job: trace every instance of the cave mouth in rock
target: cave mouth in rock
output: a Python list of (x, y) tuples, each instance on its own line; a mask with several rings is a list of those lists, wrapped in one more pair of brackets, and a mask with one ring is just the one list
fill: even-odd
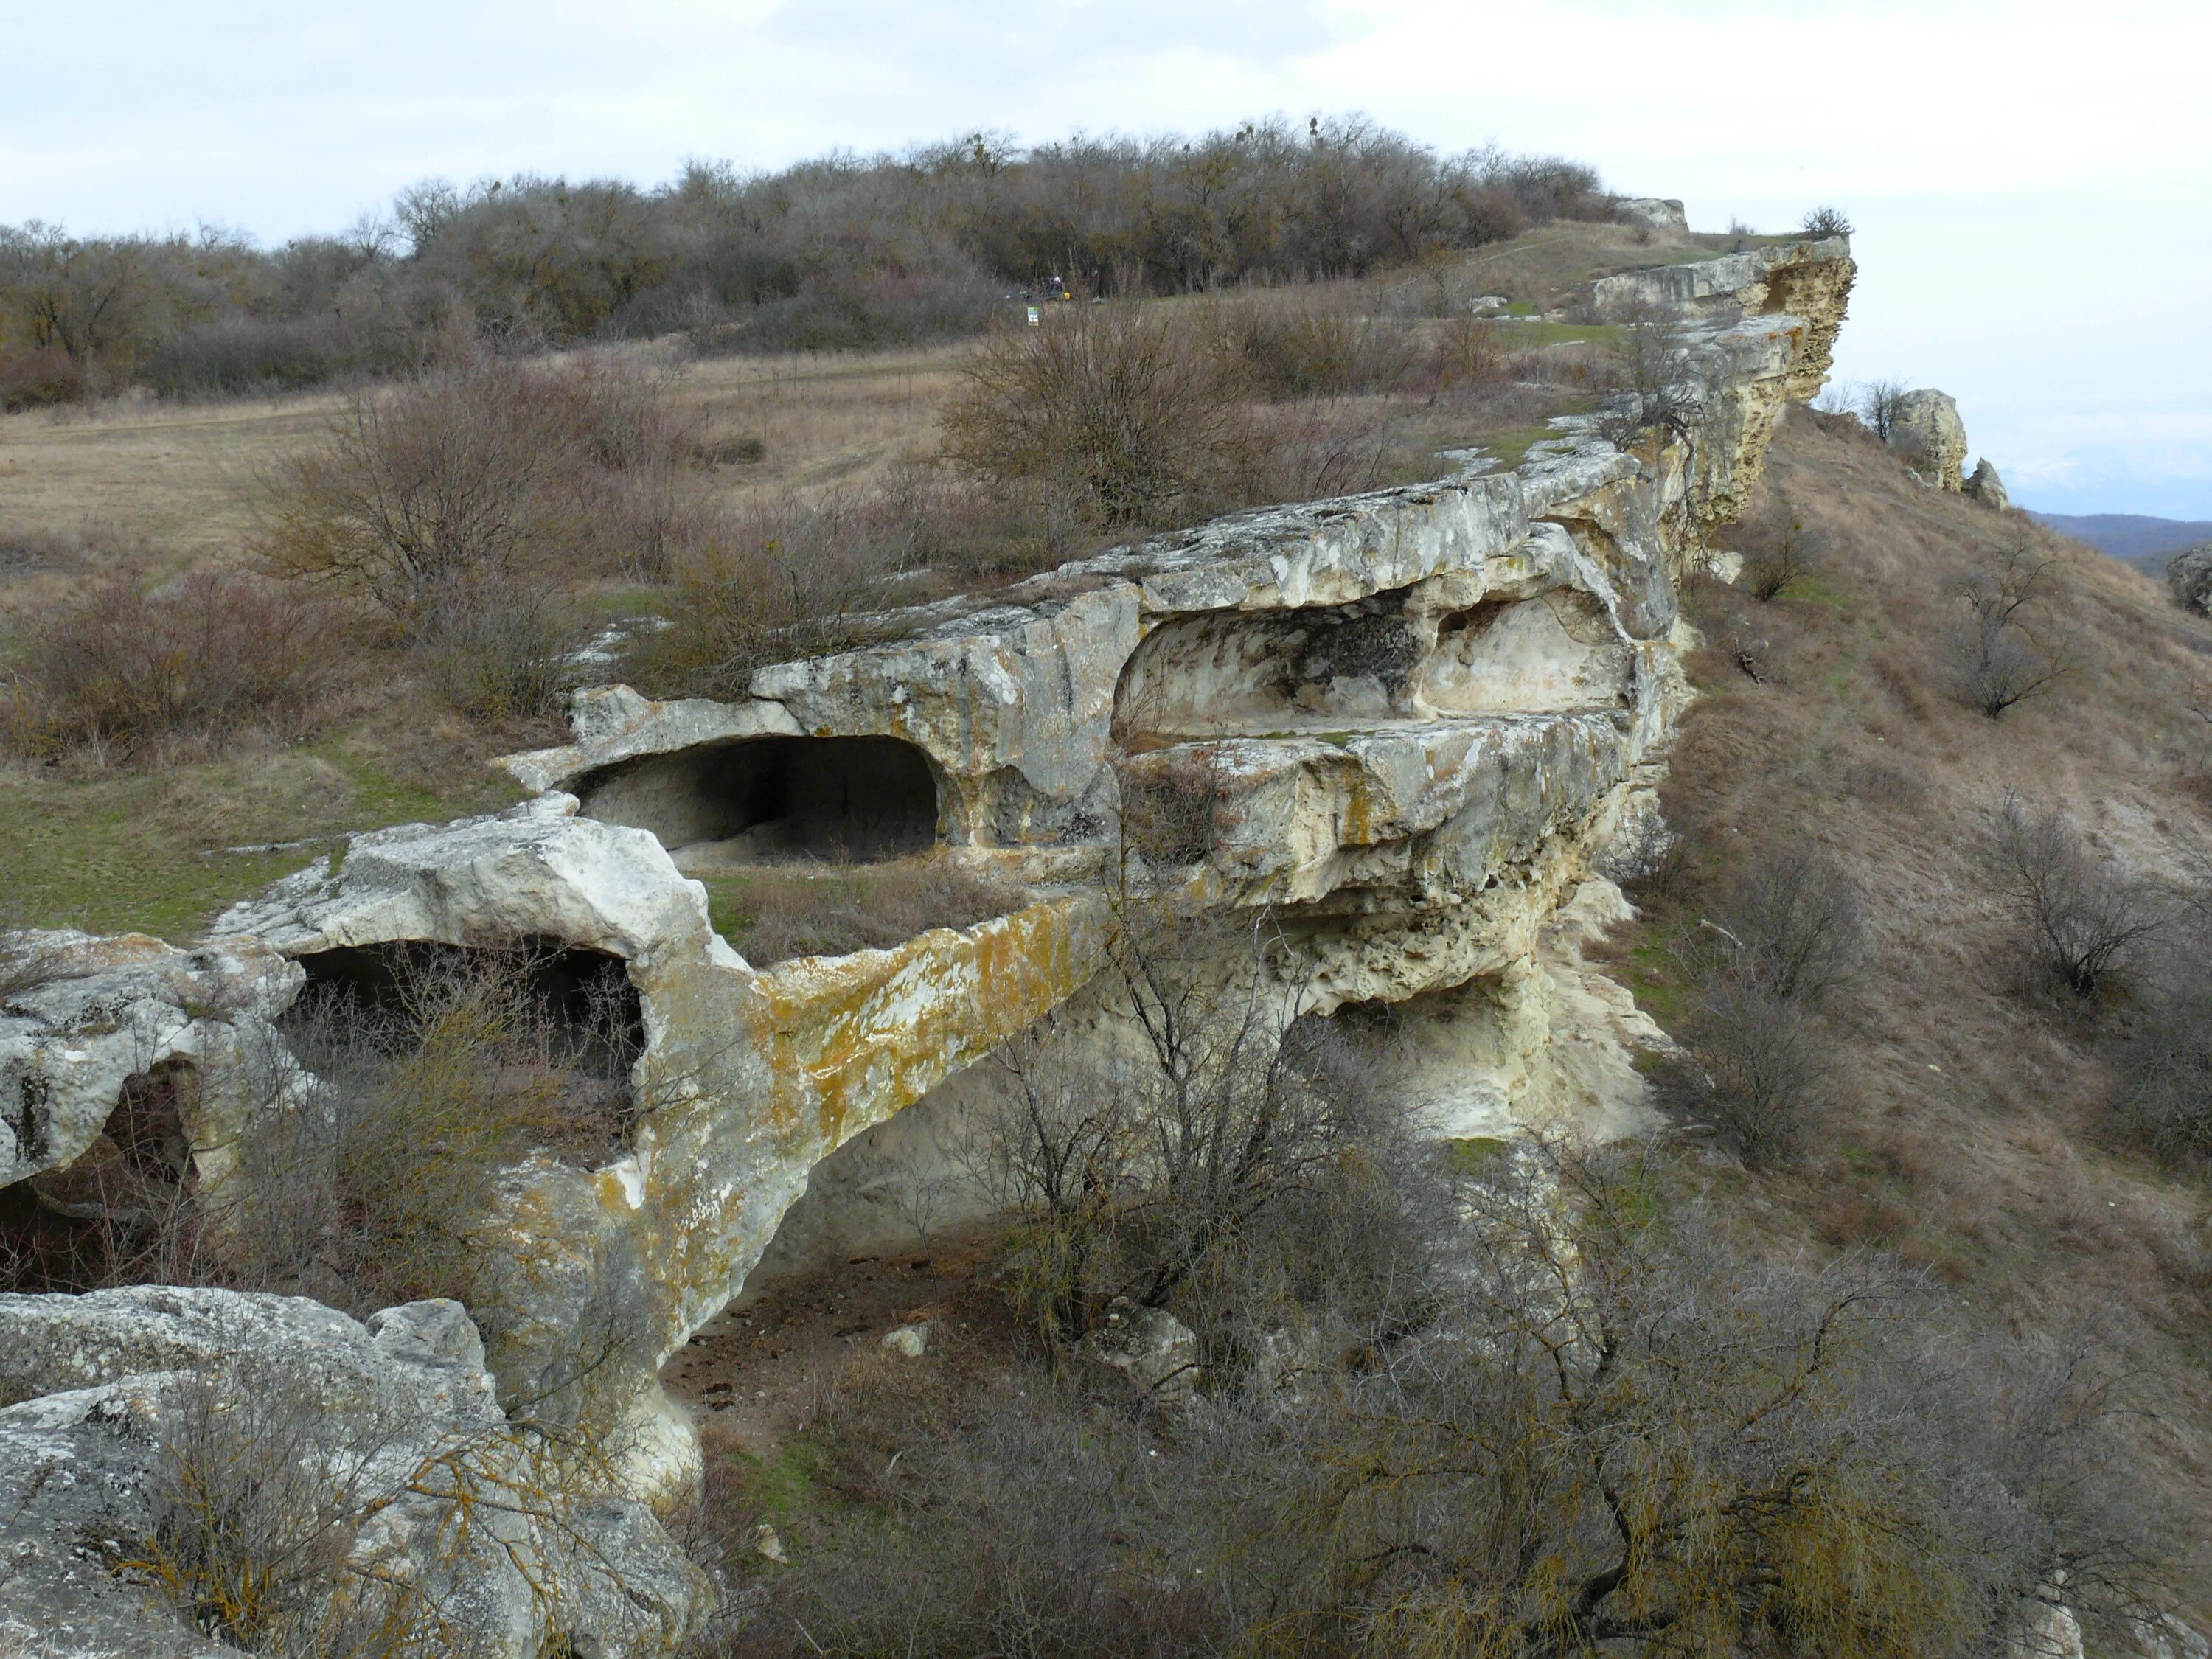
[(177, 1055), (126, 1078), (99, 1135), (76, 1160), (0, 1190), (0, 1291), (82, 1292), (111, 1284), (162, 1282), (189, 1249), (199, 1223), (188, 1121), (195, 1114), (201, 1073), (191, 1059)]
[(486, 1137), (526, 1142), (577, 1167), (597, 1169), (629, 1151), (641, 1110), (630, 1073), (647, 1042), (642, 1004), (622, 957), (541, 937), (526, 937), (486, 945), (462, 947), (423, 941), (394, 941), (302, 955), (308, 981), (278, 1024), (300, 1062), (336, 1090), (339, 1111), (380, 1112), (377, 1103), (427, 1086), (429, 1109), (458, 1111)]
[(429, 941), (404, 940), (333, 949), (298, 957), (307, 981), (284, 1024), (293, 1027), (336, 1012), (374, 1029), (379, 1042), (417, 1036), (423, 1019), (472, 991), (487, 992), (550, 1058), (594, 1079), (627, 1085), (629, 1067), (644, 1046), (643, 1006), (621, 957), (544, 937), (525, 936), (508, 942), (480, 946), (456, 946)]
[(1403, 592), (1393, 591), (1346, 605), (1256, 612), (1226, 611), (1173, 617), (1153, 629), (1133, 653), (1116, 684), (1113, 720), (1115, 738), (1133, 752), (1180, 741), (1227, 735), (1268, 735), (1300, 729), (1364, 726), (1393, 719), (1419, 655), (1419, 642), (1403, 612)]
[(618, 764), (582, 781), (577, 788), (585, 817), (650, 830), (687, 873), (797, 859), (878, 862), (927, 849), (937, 841), (939, 811), (938, 783), (927, 755), (913, 743), (883, 736), (812, 738), (775, 736), (707, 744)]

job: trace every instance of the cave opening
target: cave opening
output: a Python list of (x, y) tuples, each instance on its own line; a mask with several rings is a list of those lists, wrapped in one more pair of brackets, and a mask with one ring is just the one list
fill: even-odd
[(927, 849), (938, 838), (939, 805), (937, 781), (928, 757), (913, 743), (883, 736), (804, 738), (774, 735), (703, 745), (621, 763), (582, 781), (577, 788), (585, 817), (650, 830), (690, 875), (726, 867), (804, 859), (877, 862)]
[(201, 1228), (188, 1124), (195, 1111), (201, 1073), (191, 1059), (176, 1056), (126, 1078), (99, 1135), (70, 1164), (0, 1190), (0, 1291), (79, 1292), (115, 1284), (162, 1282), (190, 1272)]
[(1117, 683), (1113, 720), (1115, 738), (1133, 752), (1178, 741), (1229, 735), (1267, 735), (1306, 728), (1365, 725), (1397, 717), (1403, 692), (1419, 658), (1419, 641), (1403, 613), (1403, 594), (1390, 592), (1346, 605), (1255, 612), (1228, 611), (1171, 618), (1154, 629), (1134, 651)]
[(647, 1036), (642, 1003), (621, 957), (547, 938), (526, 936), (491, 945), (459, 946), (413, 939), (337, 948), (299, 957), (307, 983), (279, 1024), (301, 1062), (343, 1097), (371, 1097), (397, 1086), (416, 1091), (434, 1105), (512, 1123), (514, 1132), (592, 1168), (626, 1150), (640, 1111), (630, 1075)]

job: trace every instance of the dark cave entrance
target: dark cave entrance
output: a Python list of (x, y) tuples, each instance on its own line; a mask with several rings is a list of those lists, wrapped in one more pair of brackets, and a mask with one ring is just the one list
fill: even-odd
[(927, 849), (938, 839), (938, 785), (928, 757), (912, 743), (882, 736), (807, 738), (776, 736), (709, 744), (622, 763), (586, 778), (577, 787), (586, 817), (650, 830), (687, 872), (800, 858), (868, 861), (890, 859)]

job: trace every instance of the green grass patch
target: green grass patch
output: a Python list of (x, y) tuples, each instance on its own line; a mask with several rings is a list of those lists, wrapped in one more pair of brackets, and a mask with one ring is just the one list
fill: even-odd
[(1510, 428), (1498, 432), (1484, 434), (1470, 441), (1467, 447), (1479, 447), (1500, 470), (1510, 470), (1519, 465), (1532, 446), (1559, 434), (1547, 423)]
[(324, 855), (341, 852), (344, 833), (411, 821), (439, 822), (512, 802), (520, 792), (489, 771), (437, 789), (404, 776), (373, 756), (330, 740), (309, 748), (165, 768), (119, 769), (70, 776), (59, 769), (21, 765), (0, 775), (0, 899), (6, 925), (80, 927), (96, 933), (144, 932), (179, 942), (194, 938), (225, 908)]
[(763, 1458), (737, 1449), (730, 1455), (747, 1498), (775, 1521), (787, 1522), (815, 1509), (818, 1500), (817, 1480), (822, 1461), (820, 1451), (805, 1441), (793, 1441), (781, 1447), (773, 1458)]
[(1509, 1142), (1501, 1137), (1474, 1136), (1446, 1139), (1442, 1144), (1444, 1166), (1455, 1175), (1480, 1176), (1490, 1169), (1509, 1150)]

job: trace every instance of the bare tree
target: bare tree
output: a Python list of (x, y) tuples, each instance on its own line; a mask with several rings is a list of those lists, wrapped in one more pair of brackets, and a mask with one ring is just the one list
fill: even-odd
[(1669, 436), (1686, 439), (1704, 399), (1681, 317), (1669, 307), (1637, 300), (1608, 319), (1620, 328), (1612, 349), (1617, 375), (1629, 396), (1606, 416), (1601, 427), (1607, 440), (1625, 448), (1643, 433), (1655, 428)]
[(1960, 577), (1955, 592), (1968, 611), (1967, 620), (1944, 640), (1942, 654), (1959, 696), (1994, 722), (2019, 703), (2049, 693), (2072, 670), (2062, 642), (2052, 636), (2045, 619), (2051, 601), (2059, 593), (2057, 556), (2039, 554), (2023, 534)]
[(1810, 574), (1818, 562), (1818, 544), (1799, 520), (1784, 508), (1774, 515), (1772, 522), (1759, 528), (1753, 545), (1744, 556), (1743, 574), (1745, 589), (1759, 602), (1770, 603)]
[(2100, 994), (2119, 969), (2160, 930), (2165, 921), (2149, 884), (2122, 870), (2114, 860), (2094, 854), (2071, 821), (2055, 809), (2038, 812), (2009, 793), (1997, 811), (1990, 852), (2001, 888), (2013, 908), (2034, 977), (2086, 999)]
[(1800, 229), (1806, 236), (1821, 238), (1852, 234), (1854, 227), (1847, 216), (1838, 208), (1824, 205), (1810, 210), (1802, 221)]
[(1877, 379), (1865, 383), (1860, 389), (1858, 412), (1863, 421), (1875, 435), (1887, 442), (1893, 434), (1905, 397), (1911, 389), (1909, 383), (1899, 380)]

